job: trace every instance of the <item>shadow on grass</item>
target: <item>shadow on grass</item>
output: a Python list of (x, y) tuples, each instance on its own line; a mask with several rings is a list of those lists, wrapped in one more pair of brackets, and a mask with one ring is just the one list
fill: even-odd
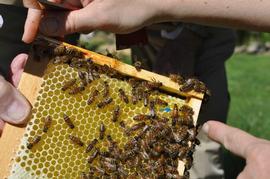
[(244, 169), (245, 165), (245, 160), (239, 157), (224, 149), (224, 165), (225, 175), (225, 179), (236, 179), (239, 173)]

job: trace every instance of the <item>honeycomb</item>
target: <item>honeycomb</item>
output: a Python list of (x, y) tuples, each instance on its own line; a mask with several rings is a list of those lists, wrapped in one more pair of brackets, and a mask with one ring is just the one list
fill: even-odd
[[(93, 139), (99, 139), (100, 129), (100, 124), (103, 123), (106, 128), (105, 135), (111, 135), (113, 139), (117, 142), (120, 148), (123, 148), (126, 143), (130, 139), (119, 125), (119, 121), (124, 121), (128, 127), (138, 123), (132, 119), (136, 114), (149, 114), (149, 107), (145, 107), (141, 100), (134, 106), (130, 101), (127, 105), (119, 96), (119, 89), (123, 89), (129, 98), (131, 95), (131, 87), (128, 82), (115, 78), (111, 78), (106, 75), (102, 74), (100, 78), (94, 81), (87, 86), (85, 90), (75, 95), (71, 95), (67, 92), (61, 90), (63, 83), (72, 79), (78, 79), (78, 69), (72, 68), (66, 64), (54, 64), (50, 62), (43, 77), (43, 82), (32, 111), (31, 119), (28, 125), (20, 146), (15, 158), (9, 178), (28, 178), (63, 178), (67, 179), (74, 178), (80, 178), (82, 172), (89, 171), (90, 165), (86, 162), (90, 154), (85, 152), (86, 147)], [(158, 97), (168, 102), (168, 106), (164, 107), (160, 106), (156, 106), (156, 111), (159, 116), (170, 118), (174, 104), (180, 106), (185, 104), (185, 100), (178, 98), (159, 92), (155, 92), (150, 95), (150, 100)], [(99, 94), (92, 104), (88, 105), (87, 100), (94, 90), (98, 90), (101, 94), (104, 90), (104, 82), (108, 82), (110, 95), (114, 100), (103, 108), (98, 108), (97, 105), (104, 98)], [(108, 144), (107, 140), (98, 140), (96, 147), (102, 151), (106, 151)], [(116, 105), (120, 105), (120, 114), (117, 122), (112, 122), (113, 111)], [(49, 115), (53, 119), (47, 133), (43, 133), (44, 121)], [(77, 136), (84, 143), (83, 147), (76, 145), (70, 141), (69, 135)], [(29, 141), (33, 141), (36, 136), (41, 136), (41, 140), (31, 149), (26, 148)], [(76, 128), (72, 129), (66, 124), (63, 118), (64, 115), (68, 115)]]

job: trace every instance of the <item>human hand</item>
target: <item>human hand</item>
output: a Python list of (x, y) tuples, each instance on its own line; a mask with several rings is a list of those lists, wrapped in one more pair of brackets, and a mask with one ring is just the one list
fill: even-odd
[[(41, 22), (40, 29), (41, 32), (49, 36), (64, 36), (64, 35), (76, 32), (89, 32), (93, 30), (102, 30), (117, 33), (129, 33), (137, 30), (144, 26), (160, 21), (165, 17), (166, 7), (167, 2), (159, 0), (135, 0), (131, 1), (125, 0), (79, 0), (67, 0), (64, 2), (71, 6), (81, 9), (72, 11), (50, 12), (46, 12)], [(25, 32), (23, 40), (30, 43), (33, 40), (37, 30), (37, 25), (41, 19), (35, 16), (38, 14), (41, 18), (41, 14), (34, 10), (30, 10), (25, 26)], [(59, 4), (61, 0), (56, 0)]]
[(27, 59), (27, 55), (25, 54), (21, 54), (17, 56), (16, 56), (12, 62), (11, 65), (11, 78), (10, 83), (8, 82), (0, 75), (0, 134), (2, 130), (3, 130), (5, 122), (11, 123), (14, 124), (21, 124), (25, 123), (27, 118), (29, 115), (31, 110), (31, 106), (25, 98), (15, 87), (17, 87)]
[(25, 7), (36, 7), (37, 9), (28, 9), (28, 13), (26, 21), (25, 20), (24, 33), (22, 39), (25, 43), (31, 43), (35, 38), (38, 31), (40, 22), (43, 14), (43, 11), (38, 9), (42, 9), (39, 7), (37, 0), (23, 0), (23, 5), (24, 3)]
[(222, 123), (215, 121), (209, 121), (203, 125), (203, 129), (206, 134), (212, 139), (222, 144), (228, 150), (246, 159), (246, 165), (243, 171), (238, 175), (237, 179), (269, 179), (270, 177), (269, 168), (270, 170), (270, 141), (265, 140), (263, 139), (257, 138), (241, 130), (236, 128), (230, 127)]

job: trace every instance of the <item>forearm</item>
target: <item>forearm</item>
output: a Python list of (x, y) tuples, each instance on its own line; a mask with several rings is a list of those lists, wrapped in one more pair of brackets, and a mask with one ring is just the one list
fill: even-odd
[(254, 0), (244, 1), (246, 0), (167, 0), (167, 6), (163, 6), (166, 12), (162, 12), (165, 14), (164, 18), (158, 20), (165, 21), (177, 21), (197, 23), (201, 24), (219, 26), (227, 27), (231, 27), (261, 31), (270, 31), (270, 1)]

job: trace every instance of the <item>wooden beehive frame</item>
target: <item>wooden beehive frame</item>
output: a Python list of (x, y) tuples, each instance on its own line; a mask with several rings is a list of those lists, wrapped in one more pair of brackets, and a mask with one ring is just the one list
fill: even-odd
[[(196, 123), (198, 118), (199, 113), (203, 97), (203, 94), (198, 93), (194, 92), (186, 93), (181, 93), (179, 90), (179, 85), (173, 82), (169, 78), (144, 70), (142, 70), (139, 72), (132, 66), (119, 61), (115, 59), (98, 54), (94, 52), (90, 51), (62, 42), (57, 41), (46, 37), (41, 37), (44, 39), (52, 43), (58, 44), (62, 44), (66, 46), (71, 46), (78, 49), (85, 53), (86, 57), (92, 58), (94, 63), (102, 65), (106, 64), (123, 74), (137, 78), (149, 81), (155, 80), (163, 83), (163, 90), (183, 96), (187, 97), (187, 103), (193, 108), (194, 112), (194, 123)], [(15, 155), (16, 150), (20, 143), (20, 140), (23, 136), (25, 129), (24, 127), (7, 124), (4, 130), (0, 139), (0, 146), (1, 150), (0, 155), (0, 178), (4, 178), (9, 175), (10, 170), (12, 162), (12, 159)], [(43, 71), (44, 73), (48, 61), (44, 61), (38, 62), (30, 59), (25, 67), (25, 71), (22, 75), (20, 83), (18, 88), (21, 92), (29, 101), (33, 105), (35, 104), (35, 100), (38, 94), (42, 81)], [(179, 166), (179, 172), (183, 174), (184, 168), (183, 164)]]

